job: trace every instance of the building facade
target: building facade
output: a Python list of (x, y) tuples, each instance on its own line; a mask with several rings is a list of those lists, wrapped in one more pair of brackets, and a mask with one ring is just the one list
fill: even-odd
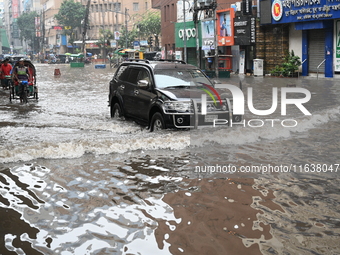
[[(37, 31), (31, 31), (41, 38), (41, 51), (47, 53), (62, 54), (66, 52), (74, 52), (76, 48), (81, 48), (84, 27), (73, 31), (74, 37), (78, 43), (69, 44), (69, 36), (65, 36), (65, 28), (59, 25), (54, 16), (58, 13), (63, 0), (26, 0), (22, 1), (16, 0), (4, 0), (4, 9), (2, 17), (4, 28), (7, 34), (11, 47), (11, 53), (17, 52), (23, 53), (30, 50), (20, 39), (20, 32), (16, 24), (16, 19), (24, 12), (36, 11), (38, 15), (39, 24), (36, 23)], [(86, 48), (100, 52), (98, 45), (95, 45), (101, 35), (100, 30), (108, 30), (118, 35), (122, 27), (127, 25), (127, 30), (129, 31), (137, 26), (139, 21), (146, 13), (150, 11), (151, 4), (151, 0), (126, 0), (122, 1), (86, 0), (74, 0), (80, 2), (84, 7), (88, 7), (88, 21), (85, 38), (87, 42)], [(111, 48), (116, 45), (112, 42)]]
[[(325, 0), (307, 1), (273, 0), (252, 1), (246, 0), (240, 2), (216, 1), (215, 16), (211, 15), (210, 9), (196, 12), (199, 16), (199, 25), (190, 23), (196, 19), (190, 20), (196, 6), (214, 4), (211, 0), (184, 1), (187, 6), (184, 13), (182, 1), (172, 1), (166, 2), (154, 0), (152, 6), (161, 10), (162, 16), (162, 44), (165, 58), (183, 58), (184, 51), (186, 51), (185, 57), (189, 63), (197, 65), (203, 69), (207, 68), (207, 53), (212, 52), (212, 43), (217, 46), (218, 57), (214, 59), (217, 67), (241, 73), (253, 72), (255, 59), (263, 60), (264, 75), (271, 72), (276, 66), (282, 64), (288, 52), (294, 51), (295, 55), (299, 56), (302, 63), (300, 71), (304, 76), (314, 73), (322, 73), (327, 77), (332, 77), (336, 73), (340, 72), (340, 10), (338, 2)], [(209, 18), (214, 23), (215, 39), (211, 38), (204, 29), (208, 27)], [(224, 19), (230, 23), (230, 35), (221, 36)], [(199, 35), (199, 40), (192, 42), (193, 31)], [(183, 44), (183, 30), (187, 31), (186, 35), (187, 43)], [(200, 54), (199, 60), (193, 60)], [(183, 16), (187, 18), (183, 23)]]
[(340, 48), (339, 44), (340, 36), (339, 32), (340, 26), (340, 9), (338, 1), (319, 0), (313, 1), (292, 1), (270, 0), (261, 1), (261, 9), (270, 8), (271, 12), (262, 13), (261, 20), (261, 24), (266, 25), (278, 25), (289, 28), (289, 48), (295, 51), (302, 61), (302, 75), (306, 75), (317, 72), (324, 73), (326, 77), (333, 77), (334, 73), (340, 72)]

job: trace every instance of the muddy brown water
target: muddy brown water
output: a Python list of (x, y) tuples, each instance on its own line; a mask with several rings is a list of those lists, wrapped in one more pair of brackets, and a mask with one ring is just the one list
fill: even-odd
[[(299, 124), (293, 128), (285, 128), (277, 121), (273, 127), (267, 124), (262, 127), (240, 126), (233, 128), (221, 127), (187, 131), (166, 130), (158, 133), (152, 133), (130, 120), (114, 121), (110, 119), (107, 105), (108, 93), (108, 83), (113, 74), (113, 69), (96, 69), (90, 64), (83, 69), (71, 68), (67, 65), (37, 64), (39, 95), (40, 99), (24, 105), (19, 102), (8, 103), (7, 91), (0, 90), (0, 254), (242, 254), (340, 254), (339, 239), (340, 232), (339, 159), (340, 124), (339, 103), (339, 84), (337, 79), (315, 79), (311, 78), (281, 79), (266, 77), (234, 77), (221, 80), (236, 85), (242, 80), (245, 95), (247, 86), (254, 89), (254, 106), (261, 110), (270, 108), (273, 87), (281, 88), (291, 84), (310, 90), (312, 97), (305, 107), (313, 114), (305, 117), (295, 106), (288, 106), (287, 116), (282, 116), (279, 109), (270, 116), (255, 116), (247, 110), (245, 119), (295, 119)], [(60, 69), (61, 77), (53, 77), (55, 68)], [(228, 167), (237, 171), (227, 171)]]

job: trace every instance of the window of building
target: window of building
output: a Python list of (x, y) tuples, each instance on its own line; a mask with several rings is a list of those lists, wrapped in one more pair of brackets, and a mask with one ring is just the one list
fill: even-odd
[(139, 3), (133, 3), (133, 11), (139, 11)]
[(121, 11), (121, 3), (114, 3), (115, 7), (114, 10), (117, 11)]

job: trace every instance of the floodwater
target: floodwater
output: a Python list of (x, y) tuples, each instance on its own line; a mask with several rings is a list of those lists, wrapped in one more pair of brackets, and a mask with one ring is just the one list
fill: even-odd
[[(221, 126), (195, 130), (169, 130), (153, 133), (130, 120), (110, 120), (108, 102), (108, 84), (113, 74), (113, 69), (95, 69), (92, 64), (82, 68), (71, 68), (67, 65), (36, 64), (40, 100), (22, 104), (18, 101), (9, 102), (8, 91), (0, 91), (0, 254), (188, 254), (340, 254), (340, 183), (339, 179), (340, 117), (340, 88), (338, 79), (249, 77), (237, 76), (221, 81), (237, 85), (242, 81), (243, 92), (247, 95), (247, 88), (253, 87), (255, 109), (269, 109), (272, 103), (272, 89), (293, 86), (307, 89), (311, 94), (311, 100), (303, 106), (312, 114), (306, 116), (295, 105), (288, 105), (286, 117), (280, 114), (280, 92), (278, 110), (269, 116), (255, 116), (246, 108), (244, 125), (229, 127)], [(60, 69), (61, 77), (54, 77), (54, 69)], [(304, 97), (291, 93), (291, 97)]]

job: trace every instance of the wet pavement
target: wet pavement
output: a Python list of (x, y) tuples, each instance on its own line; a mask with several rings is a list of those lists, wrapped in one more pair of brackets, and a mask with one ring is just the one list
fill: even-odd
[[(114, 72), (109, 69), (96, 69), (90, 65), (82, 69), (61, 65), (37, 64), (39, 93), (39, 100), (24, 105), (19, 102), (9, 102), (6, 91), (0, 90), (0, 254), (340, 254), (339, 239), (340, 232), (339, 181), (340, 80), (309, 77), (283, 78), (235, 76), (219, 80), (238, 86), (241, 79), (245, 95), (249, 86), (254, 90), (254, 108), (267, 109), (271, 107), (272, 88), (292, 86), (308, 89), (313, 97), (305, 106), (313, 114), (307, 117), (296, 107), (288, 105), (287, 116), (281, 116), (280, 107), (270, 116), (255, 116), (246, 109), (246, 124), (250, 120), (278, 119), (274, 126), (267, 124), (256, 128), (249, 125), (233, 127), (222, 127), (188, 131), (178, 130), (167, 130), (157, 133), (152, 133), (130, 120), (120, 121), (110, 119), (108, 104), (108, 83)], [(288, 128), (280, 124), (283, 119), (294, 119), (298, 123), (296, 127)], [(55, 68), (61, 69), (61, 77), (53, 76)]]

